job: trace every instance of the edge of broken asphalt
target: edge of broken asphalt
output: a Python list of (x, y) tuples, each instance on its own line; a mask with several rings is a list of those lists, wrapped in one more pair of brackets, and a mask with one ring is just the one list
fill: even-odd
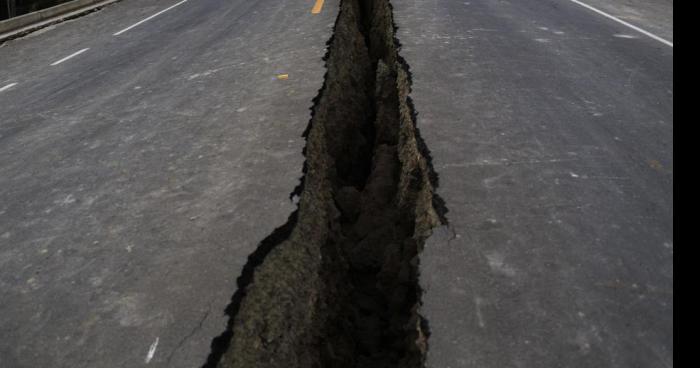
[[(327, 247), (327, 240), (319, 240), (326, 236), (318, 225), (325, 223), (327, 227), (332, 228), (333, 217), (340, 217), (338, 203), (334, 203), (332, 190), (328, 190), (334, 178), (334, 173), (318, 174), (321, 172), (336, 169), (335, 164), (326, 162), (330, 157), (317, 158), (318, 151), (329, 150), (322, 141), (337, 139), (327, 137), (323, 127), (326, 123), (324, 113), (319, 115), (319, 108), (325, 109), (334, 102), (324, 103), (329, 94), (329, 78), (336, 77), (329, 74), (330, 64), (334, 63), (332, 50), (337, 38), (337, 34), (342, 15), (357, 5), (355, 11), (363, 12), (362, 5), (366, 6), (367, 2), (360, 3), (349, 0), (341, 0), (340, 9), (331, 36), (327, 43), (326, 54), (323, 59), (325, 63), (326, 71), (323, 85), (314, 99), (309, 122), (302, 136), (306, 139), (306, 144), (302, 152), (305, 158), (302, 170), (303, 174), (299, 183), (290, 194), (289, 199), (300, 198), (296, 210), (292, 212), (286, 223), (276, 229), (260, 243), (256, 250), (248, 257), (248, 261), (237, 281), (238, 287), (224, 313), (230, 317), (223, 333), (212, 340), (210, 353), (203, 367), (217, 367), (230, 347), (231, 342), (235, 337), (236, 324), (247, 324), (247, 322), (236, 321), (241, 313), (243, 303), (248, 295), (257, 291), (256, 276), (267, 263), (273, 262), (268, 257), (277, 252), (278, 259), (286, 262), (291, 261), (309, 260), (309, 254), (302, 254), (299, 259), (294, 256), (279, 256), (280, 252), (285, 252), (285, 243), (287, 250), (294, 245), (290, 243), (317, 243), (312, 251), (300, 244), (301, 252), (312, 253), (320, 259), (328, 255), (321, 248)], [(415, 232), (420, 239), (416, 257), (417, 258), (425, 241), (431, 235), (431, 229), (440, 225), (447, 225), (448, 221), (446, 217), (447, 209), (443, 200), (434, 192), (439, 184), (439, 178), (433, 167), (429, 149), (421, 137), (416, 124), (418, 114), (409, 95), (412, 81), (408, 63), (399, 55), (400, 43), (396, 36), (397, 27), (392, 16), (393, 8), (388, 0), (376, 2), (387, 6), (389, 23), (382, 26), (388, 29), (386, 34), (377, 37), (383, 38), (393, 52), (390, 56), (400, 76), (394, 80), (396, 91), (399, 95), (400, 122), (402, 134), (410, 136), (408, 140), (402, 142), (401, 155), (413, 155), (417, 157), (404, 157), (402, 166), (407, 165), (415, 170), (403, 170), (405, 175), (400, 181), (405, 183), (398, 190), (408, 191), (411, 184), (411, 177), (417, 173), (422, 177), (422, 184), (418, 184), (418, 191), (426, 193), (429, 201), (428, 207), (422, 210), (434, 214), (414, 214), (417, 228), (422, 228)], [(333, 275), (323, 274), (329, 270), (323, 266), (324, 260), (313, 264), (315, 268), (300, 262), (303, 271), (297, 270), (297, 281), (304, 281), (308, 284), (315, 284), (316, 289), (306, 294), (306, 303), (323, 304), (323, 297), (315, 294), (320, 289), (324, 289), (324, 280), (309, 280), (313, 277), (337, 277)], [(253, 308), (253, 312), (266, 316), (256, 316), (252, 319), (283, 319), (275, 309), (280, 309), (280, 299), (288, 296), (280, 296), (279, 289), (284, 287), (275, 285), (271, 290), (277, 289), (275, 293), (269, 293), (261, 298), (264, 302)], [(257, 280), (257, 284), (286, 284), (287, 288), (302, 287), (297, 284), (284, 283), (280, 278), (266, 277), (261, 280)], [(307, 343), (300, 341), (306, 336), (303, 332), (286, 330), (278, 333), (292, 333), (297, 335), (289, 339), (295, 344), (309, 347)], [(308, 320), (301, 322), (308, 330), (325, 329), (325, 324)], [(427, 338), (429, 331), (427, 321), (419, 316), (421, 326), (416, 326)], [(375, 34), (364, 34), (366, 51), (371, 53), (370, 38), (374, 38)], [(262, 345), (254, 343), (248, 345), (264, 350), (268, 348), (263, 340)], [(420, 295), (418, 295), (416, 308), (412, 312), (418, 316), (420, 305)], [(333, 260), (334, 266), (345, 267), (342, 260)], [(337, 296), (337, 290), (326, 291), (328, 297)], [(420, 220), (426, 223), (421, 227), (418, 223), (420, 216), (429, 216)], [(331, 289), (337, 288), (339, 281), (334, 279)], [(281, 359), (286, 366), (294, 365), (285, 359)], [(289, 325), (281, 326), (278, 322), (277, 327), (285, 328), (294, 327)], [(276, 268), (285, 267), (288, 263), (280, 263)], [(298, 304), (304, 299), (300, 300), (293, 300), (291, 304)], [(341, 155), (335, 160), (348, 160)], [(344, 257), (334, 253), (331, 258)], [(422, 293), (421, 286), (417, 286), (418, 294)], [(345, 66), (349, 69), (358, 67), (355, 65)], [(271, 361), (275, 361), (275, 356), (267, 357)], [(309, 217), (318, 217), (314, 220), (305, 220)], [(341, 63), (349, 61), (340, 57)], [(319, 207), (331, 205), (325, 210)], [(353, 78), (351, 71), (350, 76), (339, 77)], [(273, 341), (268, 341), (269, 345), (274, 345)], [(308, 239), (317, 236), (317, 240)], [(415, 259), (415, 268), (419, 259)], [(363, 28), (359, 21), (358, 28)], [(270, 318), (269, 313), (276, 314)], [(370, 30), (374, 31), (374, 23)], [(349, 93), (346, 89), (342, 94)], [(324, 119), (318, 116), (324, 114)], [(397, 197), (402, 196), (397, 191)], [(432, 215), (434, 220), (428, 220)], [(374, 62), (374, 69), (378, 65)], [(412, 210), (418, 212), (417, 207)], [(421, 359), (421, 366), (425, 360)], [(309, 310), (314, 306), (309, 305)], [(376, 3), (370, 3), (370, 7)], [(358, 43), (357, 38), (353, 42)], [(294, 241), (295, 236), (298, 241)], [(267, 329), (267, 324), (263, 322)]]

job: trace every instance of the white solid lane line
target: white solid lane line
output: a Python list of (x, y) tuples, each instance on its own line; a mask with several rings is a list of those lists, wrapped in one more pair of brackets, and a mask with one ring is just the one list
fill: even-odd
[(145, 22), (154, 18), (159, 15), (176, 7), (188, 1), (189, 0), (183, 0), (155, 14), (136, 23), (120, 31), (113, 34), (113, 36), (117, 36)]
[(5, 86), (0, 88), (0, 92), (6, 91), (7, 90), (11, 88), (16, 85), (18, 84), (16, 83), (12, 83), (10, 84), (9, 84)]
[(57, 65), (74, 57), (85, 52), (85, 51), (89, 50), (89, 48), (85, 48), (70, 55), (51, 64), (49, 65), (53, 66)]
[(673, 43), (640, 28), (602, 11), (589, 5), (577, 0), (569, 0), (575, 3), (599, 14), (630, 28), (651, 38), (663, 43), (668, 46), (673, 47)]

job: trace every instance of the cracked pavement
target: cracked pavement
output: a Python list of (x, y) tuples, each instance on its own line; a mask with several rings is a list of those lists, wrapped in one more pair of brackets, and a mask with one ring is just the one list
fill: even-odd
[[(284, 222), (295, 206), (288, 197), (302, 173), (303, 132), (309, 120), (309, 109), (324, 77), (322, 57), (337, 14), (337, 1), (328, 1), (321, 14), (311, 15), (309, 4), (292, 1), (189, 1), (117, 37), (112, 34), (176, 3), (163, 0), (124, 0), (91, 14), (5, 43), (0, 49), (0, 83), (17, 81), (18, 85), (0, 94), (0, 313), (0, 367), (195, 367), (204, 364), (213, 338), (223, 331), (226, 321), (223, 311), (236, 287), (235, 282), (249, 254), (270, 231)], [(91, 49), (57, 66), (48, 65), (85, 47)], [(158, 338), (151, 360), (145, 361)]]
[[(262, 239), (285, 222), (296, 206), (288, 197), (302, 175), (304, 137), (311, 105), (324, 79), (323, 55), (338, 13), (339, 0), (327, 0), (318, 14), (311, 13), (313, 1), (190, 0), (116, 37), (117, 32), (178, 3), (174, 0), (123, 0), (98, 11), (0, 44), (0, 279), (0, 367), (199, 367), (206, 361), (212, 339), (223, 331), (228, 318), (224, 314), (242, 269)], [(437, 192), (447, 205), (449, 225), (435, 230), (421, 256), (422, 313), (430, 329), (427, 367), (650, 367), (673, 366), (673, 48), (567, 0), (392, 0), (401, 54), (410, 66), (417, 123), (439, 178)], [(583, 1), (672, 41), (672, 1), (663, 0)]]

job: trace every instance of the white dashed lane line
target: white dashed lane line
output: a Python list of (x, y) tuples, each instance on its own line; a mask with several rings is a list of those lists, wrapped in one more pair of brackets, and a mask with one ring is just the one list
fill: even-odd
[(118, 36), (139, 25), (158, 16), (159, 15), (168, 11), (188, 1), (189, 0), (183, 0), (167, 8), (136, 23), (124, 29), (113, 34), (113, 36)]
[(85, 48), (70, 55), (51, 64), (49, 65), (54, 66), (60, 64), (68, 60), (89, 50), (89, 48)]
[[(126, 32), (131, 29), (140, 25), (180, 5), (188, 1), (189, 0), (183, 0), (171, 6), (136, 23), (120, 31), (113, 34), (113, 36), (118, 36)], [(65, 57), (50, 64), (52, 66), (56, 66), (87, 51), (91, 48), (85, 48)], [(0, 88), (0, 93), (10, 89), (18, 83), (11, 83)]]
[(8, 90), (14, 86), (18, 84), (16, 83), (11, 83), (9, 84), (4, 86), (0, 88), (0, 92), (2, 92)]

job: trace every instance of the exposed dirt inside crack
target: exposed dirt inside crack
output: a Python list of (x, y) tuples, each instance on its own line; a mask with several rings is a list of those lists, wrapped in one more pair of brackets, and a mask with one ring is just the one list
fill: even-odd
[(427, 330), (418, 312), (422, 292), (418, 282), (419, 255), (432, 228), (443, 222), (444, 207), (433, 192), (438, 180), (430, 166), (430, 157), (415, 128), (413, 109), (409, 99), (410, 83), (407, 66), (398, 55), (398, 43), (395, 39), (391, 8), (388, 0), (343, 0), (326, 59), (327, 72), (324, 85), (315, 101), (306, 137), (304, 177), (298, 190), (300, 206), (287, 223), (267, 238), (250, 258), (239, 281), (239, 287), (227, 311), (231, 318), (226, 332), (214, 340), (207, 366), (230, 367), (422, 367), (427, 346)]

